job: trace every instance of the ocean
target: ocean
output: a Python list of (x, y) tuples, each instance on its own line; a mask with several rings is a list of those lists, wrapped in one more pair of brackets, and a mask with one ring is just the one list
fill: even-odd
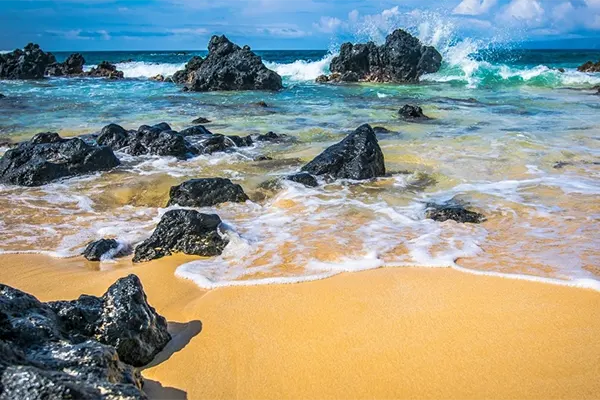
[[(424, 76), (419, 84), (366, 84), (326, 85), (314, 83), (316, 77), (327, 72), (333, 54), (327, 51), (257, 51), (267, 66), (282, 75), (285, 88), (278, 92), (190, 93), (173, 84), (148, 79), (159, 74), (167, 76), (182, 68), (190, 57), (207, 53), (191, 51), (117, 52), (82, 52), (89, 67), (106, 60), (115, 63), (127, 79), (52, 78), (41, 81), (1, 81), (0, 92), (8, 97), (0, 101), (0, 139), (23, 140), (40, 131), (54, 131), (66, 136), (94, 133), (111, 122), (129, 128), (166, 121), (176, 130), (193, 125), (191, 121), (201, 115), (212, 121), (205, 126), (215, 133), (245, 135), (274, 131), (295, 137), (295, 142), (276, 144), (259, 143), (232, 153), (204, 155), (185, 161), (167, 157), (118, 155), (124, 164), (115, 171), (70, 179), (36, 188), (0, 187), (0, 253), (43, 253), (58, 257), (76, 257), (89, 241), (110, 236), (131, 247), (148, 237), (164, 213), (170, 187), (190, 178), (223, 176), (241, 184), (252, 201), (201, 209), (221, 215), (231, 242), (221, 256), (182, 264), (175, 273), (207, 289), (222, 286), (297, 282), (325, 278), (336, 274), (380, 267), (435, 267), (600, 289), (600, 96), (596, 96), (600, 75), (577, 72), (576, 67), (589, 60), (600, 61), (600, 51), (480, 49), (473, 42), (465, 41), (439, 48), (445, 59), (440, 72)], [(368, 182), (325, 182), (317, 188), (307, 188), (285, 181), (280, 191), (265, 192), (260, 183), (295, 171), (329, 145), (364, 123), (387, 128), (390, 132), (378, 134), (389, 176)], [(425, 218), (426, 203), (460, 200), (488, 217), (483, 224), (438, 223)], [(419, 104), (432, 119), (425, 123), (409, 123), (398, 118), (397, 110), (404, 104)], [(259, 156), (270, 156), (271, 161), (253, 161)], [(102, 268), (110, 268), (114, 261), (106, 259)], [(259, 101), (267, 102), (268, 108), (256, 106)], [(69, 53), (55, 53), (60, 61)]]

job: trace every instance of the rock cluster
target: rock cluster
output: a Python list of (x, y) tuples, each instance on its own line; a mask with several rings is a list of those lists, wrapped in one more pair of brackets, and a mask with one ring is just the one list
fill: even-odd
[(17, 49), (10, 53), (0, 54), (0, 79), (40, 79), (44, 77), (46, 69), (49, 65), (56, 63), (56, 57), (51, 53), (46, 53), (40, 49), (38, 44), (28, 43), (23, 50)]
[(45, 75), (52, 76), (80, 76), (84, 74), (83, 67), (85, 63), (85, 59), (82, 55), (78, 53), (74, 53), (67, 58), (63, 63), (56, 63), (50, 64), (47, 68), (46, 66)]
[(591, 73), (600, 72), (600, 61), (596, 63), (592, 62), (593, 61), (589, 61), (576, 68), (580, 72), (586, 72)]
[(101, 297), (83, 295), (78, 300), (43, 303), (32, 296), (6, 285), (0, 284), (0, 399), (30, 399), (34, 400), (67, 398), (78, 399), (146, 399), (141, 374), (134, 368), (147, 364), (164, 348), (171, 338), (167, 330), (167, 322), (148, 303), (140, 281), (134, 274), (119, 280)]
[(86, 75), (90, 77), (101, 77), (111, 79), (121, 79), (125, 77), (122, 71), (117, 70), (116, 66), (106, 61), (103, 61), (95, 67), (90, 70)]

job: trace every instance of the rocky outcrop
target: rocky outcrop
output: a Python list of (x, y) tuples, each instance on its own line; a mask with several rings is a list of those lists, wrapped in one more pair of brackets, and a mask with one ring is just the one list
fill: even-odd
[(294, 182), (299, 183), (307, 187), (317, 187), (318, 183), (315, 177), (308, 173), (304, 172), (300, 172), (292, 175), (287, 176), (286, 179)]
[(282, 78), (276, 73), (268, 69), (263, 63), (260, 57), (253, 53), (247, 45), (241, 48), (230, 41), (224, 36), (213, 36), (210, 41), (208, 47), (209, 52), (206, 58), (195, 57), (188, 63), (183, 71), (178, 71), (173, 77), (173, 81), (185, 84), (189, 90), (202, 92), (207, 91), (240, 90), (278, 90), (282, 88)]
[(600, 72), (600, 61), (596, 63), (592, 62), (593, 61), (588, 61), (577, 68), (578, 71), (581, 72), (593, 73)]
[(54, 63), (46, 67), (45, 74), (49, 76), (80, 76), (84, 74), (83, 67), (85, 63), (85, 59), (82, 55), (78, 53), (74, 53), (69, 56), (63, 63)]
[(30, 43), (23, 50), (17, 49), (10, 53), (0, 54), (0, 79), (39, 79), (43, 78), (47, 67), (56, 62), (55, 56), (51, 53), (46, 53), (40, 49), (39, 45)]
[(117, 70), (116, 66), (106, 61), (103, 61), (95, 67), (86, 73), (86, 76), (93, 77), (99, 77), (111, 79), (121, 79), (125, 77), (122, 71)]
[(120, 164), (110, 147), (89, 145), (79, 138), (69, 139), (63, 139), (56, 133), (38, 133), (30, 141), (21, 143), (17, 146), (7, 151), (0, 160), (0, 182), (25, 186), (39, 186), (61, 178), (108, 170)]
[(229, 179), (219, 178), (204, 178), (189, 180), (170, 189), (170, 198), (167, 206), (178, 205), (188, 207), (200, 207), (213, 206), (221, 203), (230, 202), (244, 202), (249, 199), (240, 185), (232, 183)]
[(426, 205), (426, 218), (441, 222), (452, 220), (461, 223), (480, 223), (485, 221), (486, 217), (482, 214), (473, 211), (467, 210), (464, 206), (459, 203), (453, 201), (441, 204), (437, 204), (431, 203)]
[(385, 171), (384, 156), (379, 145), (375, 134), (370, 125), (364, 124), (350, 134), (340, 142), (328, 148), (300, 170), (315, 175), (326, 175), (334, 178), (363, 180), (385, 175)]
[(91, 242), (87, 245), (82, 254), (87, 260), (92, 261), (101, 261), (104, 255), (108, 258), (116, 257), (125, 251), (124, 250), (115, 239), (101, 239), (96, 241)]
[(166, 321), (148, 304), (141, 283), (134, 274), (116, 281), (102, 297), (82, 296), (77, 300), (42, 303), (32, 296), (6, 285), (0, 284), (0, 398), (5, 399), (118, 399), (146, 399), (141, 374), (133, 367), (147, 364), (170, 340)]
[(436, 72), (441, 68), (442, 56), (434, 47), (424, 45), (416, 38), (403, 30), (399, 29), (387, 36), (385, 44), (378, 46), (372, 42), (365, 44), (358, 44), (344, 43), (341, 47), (339, 56), (333, 58), (330, 66), (331, 76), (319, 76), (316, 82), (354, 82), (358, 81), (381, 82), (417, 82), (423, 74)]
[(430, 118), (426, 116), (423, 112), (422, 108), (418, 106), (406, 104), (398, 111), (398, 115), (403, 119), (409, 121), (413, 121), (413, 122), (429, 120)]
[(218, 232), (222, 221), (217, 214), (203, 214), (193, 210), (178, 209), (166, 212), (150, 237), (135, 248), (133, 262), (143, 262), (164, 257), (179, 252), (190, 255), (209, 256), (220, 255), (227, 244), (229, 240)]

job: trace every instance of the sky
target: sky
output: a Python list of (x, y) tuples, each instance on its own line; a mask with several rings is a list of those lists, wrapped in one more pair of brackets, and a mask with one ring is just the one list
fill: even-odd
[(212, 34), (225, 34), (239, 44), (247, 44), (256, 49), (330, 49), (345, 41), (382, 40), (389, 31), (402, 26), (417, 34), (431, 44), (468, 37), (478, 41), (525, 43), (525, 47), (584, 48), (600, 48), (600, 0), (310, 0), (0, 0), (0, 50), (10, 50), (34, 41), (49, 51), (116, 50), (204, 50)]

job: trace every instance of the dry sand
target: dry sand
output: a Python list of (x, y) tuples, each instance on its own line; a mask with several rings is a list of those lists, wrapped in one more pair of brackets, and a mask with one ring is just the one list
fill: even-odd
[(144, 374), (148, 381), (147, 391), (156, 398), (325, 399), (460, 398), (600, 398), (600, 293), (588, 290), (465, 274), (449, 269), (382, 269), (342, 275), (316, 282), (287, 285), (224, 288), (206, 292), (187, 281), (174, 277), (174, 269), (186, 259), (180, 256), (132, 267), (125, 262), (106, 271), (95, 270), (92, 264), (79, 259), (60, 260), (38, 255), (0, 255), (0, 281), (31, 293), (43, 300), (76, 298), (81, 293), (100, 295), (120, 276), (135, 272), (141, 279), (151, 304), (170, 321), (175, 339)]

